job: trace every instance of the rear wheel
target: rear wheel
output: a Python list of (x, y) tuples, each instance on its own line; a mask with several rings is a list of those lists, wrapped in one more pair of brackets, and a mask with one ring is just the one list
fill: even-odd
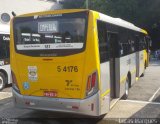
[(6, 84), (5, 83), (5, 78), (4, 74), (0, 72), (0, 91), (4, 89), (2, 88), (4, 88)]
[(147, 62), (145, 60), (145, 70), (147, 67)]
[(144, 77), (146, 68), (146, 61), (144, 65), (144, 70), (140, 77)]
[(125, 83), (125, 93), (122, 98), (122, 99), (126, 100), (128, 98), (129, 90), (129, 80), (128, 75)]

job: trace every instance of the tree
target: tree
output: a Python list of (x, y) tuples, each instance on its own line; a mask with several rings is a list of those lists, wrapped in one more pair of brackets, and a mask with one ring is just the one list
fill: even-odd
[[(159, 38), (160, 30), (160, 10), (159, 8), (160, 4), (160, 0), (88, 0), (89, 2), (89, 9), (95, 10), (111, 16), (121, 18), (127, 21), (131, 22), (137, 26), (141, 27), (147, 30), (151, 34), (153, 41), (153, 43), (158, 41), (159, 40), (160, 42), (160, 36)], [(86, 4), (85, 6), (86, 0), (65, 0), (63, 4), (63, 6), (65, 9), (72, 8), (86, 8)], [(153, 45), (156, 46), (157, 46), (157, 44)]]
[(64, 9), (72, 9), (85, 8), (85, 2), (87, 1), (83, 0), (64, 0), (62, 3)]

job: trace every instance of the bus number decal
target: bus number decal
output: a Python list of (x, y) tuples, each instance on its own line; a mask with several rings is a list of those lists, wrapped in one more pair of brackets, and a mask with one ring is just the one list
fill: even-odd
[(78, 66), (57, 66), (57, 71), (60, 72), (78, 72)]
[(45, 45), (45, 49), (50, 49), (50, 45)]

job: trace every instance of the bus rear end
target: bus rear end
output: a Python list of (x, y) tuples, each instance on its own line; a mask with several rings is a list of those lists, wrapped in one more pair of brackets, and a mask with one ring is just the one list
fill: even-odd
[[(35, 109), (40, 110), (44, 110), (76, 113), (90, 115), (99, 115), (99, 110), (98, 67), (99, 61), (97, 53), (98, 48), (97, 47), (98, 43), (94, 42), (96, 37), (91, 35), (94, 33), (94, 22), (93, 15), (89, 11), (83, 10), (70, 10), (66, 11), (60, 10), (50, 12), (36, 13), (20, 16), (14, 18), (12, 23), (11, 40), (11, 63), (13, 83), (13, 90), (14, 102), (17, 107)], [(88, 23), (89, 20), (92, 23)]]

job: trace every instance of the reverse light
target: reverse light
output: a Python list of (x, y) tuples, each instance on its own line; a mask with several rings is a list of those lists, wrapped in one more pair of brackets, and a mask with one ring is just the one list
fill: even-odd
[(91, 89), (91, 76), (88, 77), (87, 86), (87, 91), (88, 93)]
[(94, 94), (98, 91), (98, 86), (97, 73), (95, 72), (93, 73), (92, 74), (88, 76), (87, 84), (86, 93), (87, 98), (88, 97)]

